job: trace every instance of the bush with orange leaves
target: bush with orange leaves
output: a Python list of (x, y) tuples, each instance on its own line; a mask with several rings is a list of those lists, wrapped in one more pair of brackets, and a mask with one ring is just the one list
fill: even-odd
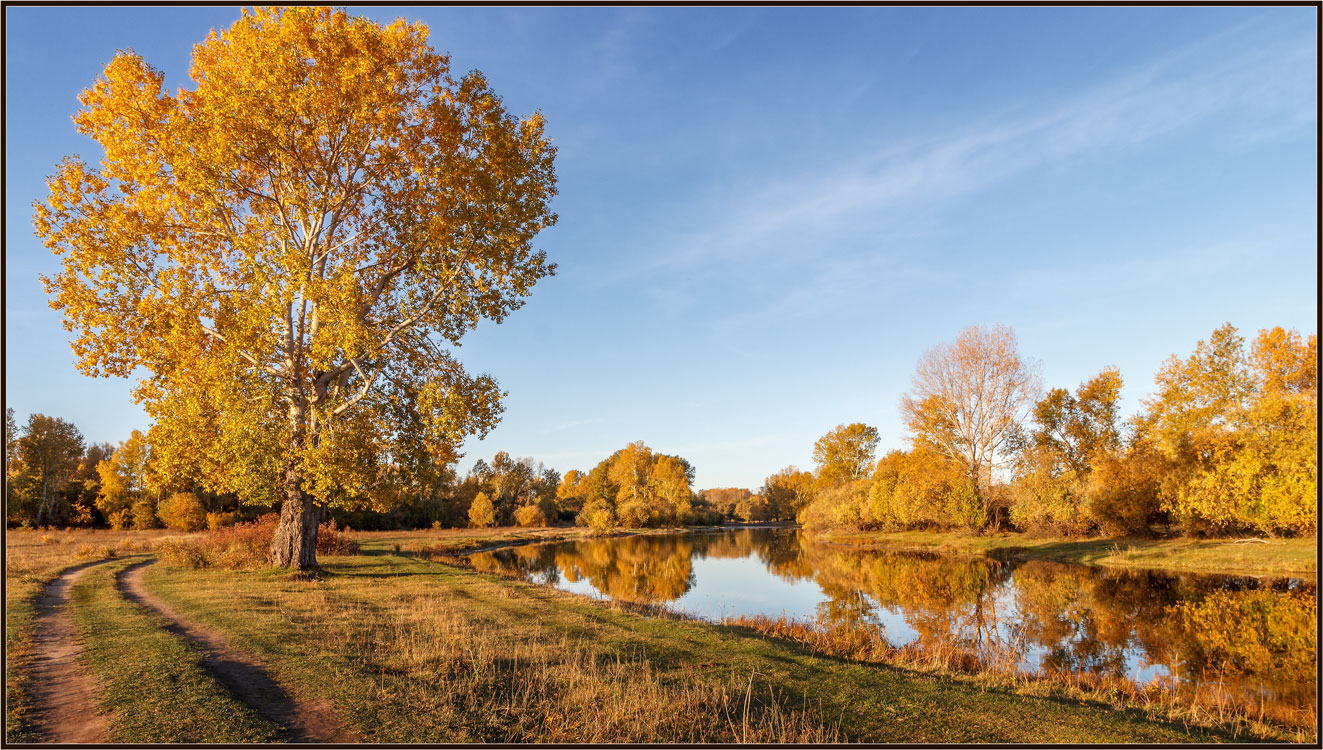
[[(158, 554), (166, 563), (181, 567), (196, 568), (255, 569), (267, 566), (267, 556), (279, 517), (271, 512), (251, 522), (216, 529), (193, 539), (170, 538), (162, 540), (157, 546)], [(319, 526), (317, 541), (317, 553), (325, 555), (350, 555), (358, 553), (359, 543), (326, 524)]]

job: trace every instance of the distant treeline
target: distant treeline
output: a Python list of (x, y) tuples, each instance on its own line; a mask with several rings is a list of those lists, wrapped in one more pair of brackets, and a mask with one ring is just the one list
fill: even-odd
[[(374, 496), (372, 501), (351, 509), (334, 507), (325, 511), (336, 525), (359, 529), (577, 524), (605, 528), (719, 523), (723, 516), (693, 492), (694, 468), (683, 458), (654, 452), (639, 441), (614, 453), (588, 472), (570, 471), (564, 476), (536, 461), (499, 452), (489, 462), (481, 459), (461, 478), (453, 465), (426, 467), (427, 482), (410, 482), (416, 491)], [(154, 432), (135, 431), (118, 446), (107, 444), (86, 445), (78, 428), (64, 420), (34, 413), (24, 428), (16, 426), (12, 408), (6, 411), (6, 517), (9, 524), (33, 526), (103, 526), (145, 529), (163, 526), (183, 530), (223, 527), (270, 512), (272, 506), (242, 505), (235, 494), (217, 494), (170, 472), (170, 463), (153, 444)]]
[[(808, 529), (1011, 529), (1055, 534), (1142, 533), (1172, 529), (1193, 534), (1249, 532), (1309, 534), (1316, 531), (1317, 338), (1278, 328), (1260, 331), (1250, 347), (1229, 323), (1183, 359), (1173, 356), (1163, 365), (1140, 412), (1122, 421), (1118, 409), (1123, 377), (1110, 367), (1075, 388), (1042, 390), (1036, 365), (1020, 357), (1013, 331), (1004, 327), (968, 327), (952, 344), (936, 347), (920, 358), (911, 390), (899, 400), (911, 447), (877, 458), (878, 432), (866, 424), (841, 425), (815, 442), (813, 472), (788, 467), (768, 477), (759, 489), (723, 488), (694, 492), (694, 468), (685, 458), (655, 452), (641, 442), (630, 443), (585, 472), (560, 473), (536, 461), (499, 452), (460, 477), (453, 462), (423, 467), (389, 466), (398, 489), (352, 506), (325, 511), (336, 524), (360, 529), (571, 524), (607, 528), (798, 520)], [(156, 427), (120, 443), (87, 445), (75, 425), (36, 413), (19, 429), (9, 408), (5, 424), (6, 517), (9, 524), (197, 528), (223, 526), (270, 511), (271, 506), (242, 505), (236, 495), (215, 493), (176, 470), (169, 453), (154, 446)]]
[(1009, 328), (967, 328), (953, 345), (937, 347), (921, 358), (911, 391), (900, 402), (912, 449), (891, 451), (875, 463), (876, 431), (861, 424), (842, 426), (820, 439), (815, 450), (818, 466), (807, 494), (803, 475), (789, 470), (769, 478), (763, 492), (793, 493), (800, 502), (797, 519), (809, 529), (1012, 529), (1056, 534), (1181, 532), (1198, 535), (1234, 533), (1314, 534), (1317, 526), (1317, 338), (1278, 328), (1260, 331), (1248, 350), (1236, 329), (1227, 323), (1186, 358), (1171, 357), (1156, 375), (1156, 391), (1143, 401), (1143, 410), (1123, 422), (1117, 412), (1123, 378), (1115, 368), (1106, 368), (1071, 392), (1060, 387), (1041, 393), (1035, 366), (1021, 359)]

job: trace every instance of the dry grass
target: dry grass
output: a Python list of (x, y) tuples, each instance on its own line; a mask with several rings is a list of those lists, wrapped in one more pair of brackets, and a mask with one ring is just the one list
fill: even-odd
[(1298, 708), (1252, 700), (1241, 691), (1229, 690), (1223, 681), (1210, 681), (1193, 690), (1160, 680), (1142, 686), (1127, 678), (1083, 672), (1025, 671), (1020, 668), (1023, 643), (984, 644), (981, 650), (944, 641), (928, 649), (912, 643), (898, 647), (888, 642), (880, 628), (858, 627), (824, 627), (816, 623), (754, 615), (723, 618), (722, 624), (749, 629), (762, 635), (788, 639), (803, 644), (813, 652), (860, 662), (885, 664), (906, 669), (973, 680), (983, 685), (1009, 688), (1026, 695), (1100, 701), (1116, 709), (1138, 709), (1157, 718), (1225, 731), (1240, 739), (1298, 742), (1314, 742), (1318, 729), (1314, 706)]
[[(331, 647), (343, 653), (363, 672), (391, 673), (446, 685), (445, 691), (408, 691), (399, 697), (426, 705), (429, 714), (444, 721), (447, 738), (458, 741), (541, 742), (825, 742), (841, 740), (839, 734), (801, 710), (782, 707), (765, 682), (733, 676), (718, 682), (678, 679), (656, 670), (647, 658), (605, 652), (588, 641), (563, 637), (557, 644), (517, 638), (493, 629), (466, 610), (463, 602), (426, 597), (407, 608), (380, 610), (367, 605), (337, 604), (339, 628), (328, 636)], [(309, 613), (314, 619), (325, 620), (330, 612)]]
[[(646, 654), (602, 647), (589, 638), (562, 632), (554, 642), (533, 622), (526, 628), (493, 622), (493, 609), (518, 604), (510, 588), (483, 586), (459, 597), (417, 578), (392, 579), (388, 586), (334, 576), (319, 580), (261, 579), (264, 600), (251, 609), (275, 615), (263, 626), (216, 609), (199, 610), (196, 584), (206, 572), (191, 574), (186, 585), (170, 570), (151, 570), (147, 579), (153, 589), (224, 627), (240, 627), (255, 639), (246, 643), (267, 657), (292, 692), (334, 689), (334, 699), (367, 742), (727, 742), (816, 743), (843, 741), (843, 735), (802, 705), (792, 705), (758, 674), (726, 674), (717, 679), (659, 669)], [(230, 597), (213, 588), (224, 581), (207, 578), (213, 606)], [(304, 636), (294, 640), (280, 630), (293, 625)]]
[[(276, 514), (267, 514), (253, 521), (220, 528), (187, 538), (173, 538), (161, 540), (156, 548), (162, 560), (172, 565), (196, 569), (205, 568), (218, 568), (234, 570), (255, 569), (266, 567), (268, 554), (279, 518)], [(358, 554), (359, 543), (324, 523), (317, 532), (317, 553), (321, 555), (339, 555)]]
[(366, 742), (816, 742), (838, 740), (951, 742), (1098, 741), (1188, 742), (1215, 739), (1216, 735), (1097, 706), (1032, 698), (947, 678), (817, 656), (792, 643), (681, 618), (641, 616), (631, 608), (389, 553), (326, 559), (323, 574), (307, 580), (272, 571), (239, 573), (152, 567), (145, 578), (150, 590), (264, 659), (287, 692), (301, 700), (329, 700)]

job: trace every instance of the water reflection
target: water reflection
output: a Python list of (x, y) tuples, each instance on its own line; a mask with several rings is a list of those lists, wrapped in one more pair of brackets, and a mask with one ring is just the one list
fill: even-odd
[(1292, 579), (1262, 580), (1254, 578), (1117, 571), (1038, 561), (1015, 564), (978, 558), (956, 558), (854, 550), (810, 543), (793, 530), (743, 530), (710, 534), (626, 537), (511, 548), (472, 556), (476, 568), (515, 570), (532, 580), (636, 603), (669, 605), (705, 617), (784, 612), (786, 616), (833, 628), (877, 628), (892, 644), (934, 652), (963, 650), (986, 662), (1009, 659), (1012, 667), (1147, 682), (1157, 680), (1188, 688), (1229, 685), (1278, 706), (1311, 707), (1315, 699), (1317, 606), (1315, 583)]

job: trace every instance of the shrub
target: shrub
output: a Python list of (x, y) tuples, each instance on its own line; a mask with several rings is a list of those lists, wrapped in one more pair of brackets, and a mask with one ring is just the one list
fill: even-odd
[(610, 509), (603, 507), (598, 507), (591, 510), (586, 509), (583, 518), (586, 526), (596, 531), (603, 532), (612, 530), (615, 525), (615, 519), (614, 515)]
[(107, 520), (112, 530), (123, 530), (130, 524), (130, 513), (128, 509), (121, 509), (107, 514)]
[(1054, 455), (1043, 448), (1031, 448), (1021, 453), (1019, 474), (1009, 489), (1010, 502), (1009, 513), (1010, 521), (1016, 528), (1034, 533), (1076, 536), (1086, 533), (1092, 524), (1085, 507), (1085, 479), (1069, 469), (1062, 471)]
[(117, 555), (114, 548), (108, 545), (104, 545), (97, 547), (87, 544), (82, 544), (76, 552), (76, 558), (82, 560), (109, 558), (113, 558)]
[(967, 479), (953, 485), (951, 494), (948, 500), (950, 516), (956, 521), (967, 528), (978, 530), (986, 526), (989, 520), (988, 514), (973, 482)]
[(167, 537), (159, 541), (156, 546), (156, 551), (159, 558), (171, 566), (195, 569), (209, 567), (208, 559), (197, 544), (181, 538)]
[(1164, 478), (1172, 474), (1170, 465), (1161, 454), (1146, 444), (1140, 444), (1121, 454), (1103, 456), (1096, 460), (1088, 488), (1088, 508), (1090, 517), (1106, 532), (1111, 534), (1149, 533), (1149, 523), (1162, 518), (1161, 503)]
[(157, 511), (159, 517), (166, 527), (174, 530), (190, 532), (201, 530), (207, 523), (207, 515), (197, 497), (191, 493), (185, 492), (172, 495), (161, 503)]
[(206, 517), (207, 529), (214, 530), (234, 525), (239, 521), (240, 517), (238, 513), (234, 512), (207, 512)]
[(154, 505), (150, 499), (144, 497), (134, 502), (130, 510), (133, 521), (133, 528), (139, 530), (151, 529), (158, 527), (158, 521), (155, 512)]
[(861, 510), (868, 496), (872, 481), (868, 479), (861, 479), (822, 490), (812, 502), (800, 511), (799, 522), (809, 531), (819, 531), (830, 528), (840, 528), (859, 529), (861, 524)]
[(495, 523), (495, 517), (494, 506), (485, 493), (478, 493), (470, 506), (468, 513), (470, 525), (475, 528), (492, 527)]
[(518, 525), (522, 527), (543, 527), (547, 525), (547, 519), (541, 508), (535, 505), (528, 505), (518, 508), (515, 512), (515, 519)]

